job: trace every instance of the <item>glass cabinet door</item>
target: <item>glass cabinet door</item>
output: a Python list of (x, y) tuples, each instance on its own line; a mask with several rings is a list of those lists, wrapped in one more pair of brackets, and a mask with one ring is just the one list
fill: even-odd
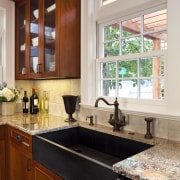
[(38, 55), (39, 47), (38, 49), (39, 45), (39, 7), (38, 0), (37, 1), (33, 0), (33, 1), (31, 0), (30, 3), (30, 73), (38, 73), (39, 71), (38, 67), (39, 65), (39, 53)]
[(25, 39), (26, 36), (25, 35), (26, 30), (25, 25), (26, 25), (25, 14), (26, 14), (25, 9), (26, 11), (25, 5), (26, 7), (25, 3), (23, 4), (19, 7), (18, 16), (19, 21), (18, 22), (18, 28), (19, 26), (18, 31), (19, 31), (18, 34), (18, 43), (19, 41), (18, 46), (19, 44), (18, 52), (19, 50), (18, 55), (18, 74), (26, 74), (26, 70), (25, 53), (26, 48)]
[(55, 14), (56, 4), (55, 0), (44, 0), (44, 72), (54, 72), (55, 70), (55, 39), (56, 35), (55, 22)]

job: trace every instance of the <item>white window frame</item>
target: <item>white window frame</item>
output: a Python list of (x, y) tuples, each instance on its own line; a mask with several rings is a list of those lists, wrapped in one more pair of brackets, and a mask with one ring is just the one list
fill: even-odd
[[(123, 97), (118, 98), (118, 100), (122, 109), (131, 109), (136, 110), (143, 109), (147, 112), (149, 108), (154, 111), (162, 111), (166, 105), (167, 103), (166, 95), (165, 93), (165, 97), (163, 100), (147, 99), (143, 99), (121, 98)], [(159, 51), (155, 51), (143, 53), (139, 53), (138, 55), (133, 54), (129, 55), (125, 55), (116, 57), (112, 57), (100, 58), (96, 59), (96, 87), (96, 91), (95, 98), (99, 98), (99, 64), (102, 62), (106, 62), (116, 60), (120, 60), (124, 58), (127, 59), (138, 58), (146, 56), (165, 56), (164, 79), (165, 82), (164, 87), (166, 93), (167, 72), (166, 70), (167, 62), (167, 51), (165, 50), (161, 50)], [(112, 24), (118, 21), (117, 20), (117, 19), (105, 22), (105, 20), (102, 21), (99, 19), (97, 24), (99, 24), (98, 29), (99, 40), (97, 48), (98, 47), (99, 47), (97, 51), (98, 57), (103, 57), (103, 43), (102, 45), (103, 40), (103, 36), (101, 35), (100, 37), (101, 32), (103, 32), (103, 30), (104, 26)], [(127, 15), (122, 17), (119, 17), (119, 20), (122, 21), (130, 19), (146, 14), (161, 10), (167, 8), (165, 3), (162, 5), (151, 8), (147, 8), (147, 9), (137, 13), (132, 13), (131, 15)], [(108, 101), (112, 102), (114, 101), (114, 97), (105, 96), (105, 97)]]
[[(132, 14), (129, 16), (121, 17), (118, 19), (111, 21), (100, 23), (99, 22), (98, 29), (99, 38), (98, 45), (98, 50), (99, 58), (96, 59), (96, 98), (99, 97), (100, 92), (99, 77), (99, 66), (101, 62), (106, 62), (119, 60), (128, 59), (134, 59), (147, 57), (160, 56), (164, 56), (165, 60), (164, 68), (164, 88), (166, 93), (167, 70), (166, 72), (167, 58), (167, 50), (163, 50), (148, 52), (146, 52), (135, 54), (124, 55), (112, 57), (108, 57), (102, 58), (103, 56), (103, 35), (99, 35), (102, 34), (104, 26), (106, 26), (115, 23), (119, 21), (124, 21), (135, 18), (136, 17), (141, 16), (144, 14), (152, 13), (166, 8), (166, 5), (160, 6), (154, 8), (150, 8), (137, 13)], [(135, 99), (129, 98), (119, 97), (118, 99), (121, 104), (121, 108), (125, 108), (136, 110), (140, 108), (146, 109), (146, 107), (153, 109), (153, 111), (161, 109), (161, 107), (165, 106), (167, 101), (166, 100), (166, 95), (163, 100), (149, 99), (143, 99), (133, 98)], [(115, 97), (103, 96), (107, 99), (112, 102), (113, 102), (114, 98)], [(122, 102), (126, 102), (125, 104)]]
[[(166, 83), (166, 97), (167, 102), (164, 104), (158, 104), (152, 102), (154, 101), (149, 102), (150, 105), (144, 105), (142, 101), (139, 105), (138, 109), (137, 105), (132, 103), (132, 109), (130, 108), (125, 100), (120, 100), (120, 109), (122, 104), (124, 104), (125, 109), (123, 109), (125, 113), (131, 113), (135, 114), (159, 117), (167, 119), (175, 119), (180, 121), (180, 82), (178, 77), (180, 77), (180, 69), (179, 71), (180, 63), (179, 43), (180, 41), (180, 23), (177, 23), (177, 18), (180, 14), (179, 8), (180, 6), (180, 1), (162, 0), (157, 1), (151, 0), (140, 0), (136, 1), (128, 0), (119, 0), (111, 4), (111, 9), (109, 12), (106, 5), (97, 12), (97, 5), (99, 0), (81, 0), (81, 62), (81, 107), (94, 108), (94, 103), (96, 99), (96, 78), (95, 80), (96, 72), (96, 67), (95, 63), (97, 47), (96, 46), (96, 34), (99, 32), (96, 32), (96, 23), (102, 23), (106, 19), (113, 20), (112, 17), (117, 18), (117, 15), (121, 15), (125, 16), (142, 11), (145, 9), (154, 8), (161, 6), (167, 6), (168, 18), (168, 53), (166, 54), (168, 58), (166, 69), (167, 78)], [(133, 108), (138, 110), (134, 111)], [(143, 108), (140, 108), (142, 104)]]
[[(164, 69), (165, 67), (166, 69), (167, 55), (167, 51), (165, 50), (157, 50), (159, 51), (147, 52), (135, 54), (132, 54), (120, 56), (108, 57), (104, 58), (100, 58), (96, 59), (96, 88), (97, 86), (96, 92), (96, 96), (98, 97), (100, 93), (100, 88), (99, 81), (107, 78), (101, 78), (100, 75), (100, 63), (107, 62), (115, 62), (117, 63), (119, 61), (123, 61), (129, 59), (127, 60), (136, 59), (146, 58), (153, 57), (164, 57), (165, 61), (164, 63), (165, 63)], [(114, 77), (116, 78), (112, 78), (115, 80), (119, 79), (118, 77)], [(160, 101), (164, 101), (164, 99), (162, 100), (157, 100)], [(153, 99), (149, 99), (147, 100), (151, 100)], [(164, 75), (163, 78), (164, 80)], [(108, 79), (110, 79), (109, 77)], [(138, 77), (137, 78), (138, 80)]]

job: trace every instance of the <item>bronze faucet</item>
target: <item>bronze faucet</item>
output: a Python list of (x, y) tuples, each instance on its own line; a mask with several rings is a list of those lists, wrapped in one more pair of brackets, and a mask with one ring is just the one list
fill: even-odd
[[(101, 97), (97, 99), (95, 103), (95, 107), (98, 107), (98, 103), (100, 100), (104, 101), (107, 105), (112, 106), (110, 105), (114, 105), (115, 108), (114, 113), (114, 114), (115, 115), (111, 114), (110, 113), (110, 118), (108, 122), (113, 126), (113, 131), (117, 131), (115, 130), (119, 131), (120, 129), (120, 127), (122, 127), (126, 125), (125, 120), (125, 116), (123, 115), (122, 114), (121, 110), (118, 108), (119, 104), (117, 100), (117, 97), (116, 99), (114, 103), (115, 104), (111, 104), (107, 102), (104, 98)], [(113, 119), (113, 115), (114, 117)]]

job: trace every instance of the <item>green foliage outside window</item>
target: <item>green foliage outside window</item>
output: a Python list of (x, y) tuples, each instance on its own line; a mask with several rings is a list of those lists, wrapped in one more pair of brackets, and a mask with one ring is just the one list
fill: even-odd
[[(142, 40), (140, 35), (132, 36), (134, 35), (130, 32), (124, 31), (123, 30), (122, 37), (120, 37), (119, 26), (119, 24), (115, 24), (114, 26), (106, 26), (104, 29), (104, 57), (109, 57), (123, 55), (132, 54), (151, 51), (153, 48), (153, 44), (152, 40), (145, 37), (144, 36), (143, 49), (142, 46)], [(129, 78), (137, 77), (138, 75), (138, 63), (136, 59), (133, 60), (121, 61), (118, 62), (118, 68), (116, 68), (116, 63), (112, 62), (107, 63), (103, 63), (103, 72), (102, 77), (105, 78), (115, 78), (116, 74), (116, 70), (118, 70), (118, 77)], [(143, 77), (148, 77), (148, 78), (152, 75), (153, 59), (151, 58), (147, 58), (145, 59), (141, 59), (140, 62), (140, 76)], [(103, 81), (103, 90), (104, 96), (108, 96), (109, 94), (109, 88), (116, 88), (116, 81), (114, 80), (105, 80), (107, 81)], [(127, 71), (123, 76), (121, 72), (123, 68), (127, 70)], [(137, 85), (138, 81), (134, 79), (134, 85)], [(122, 84), (118, 84), (119, 87)]]

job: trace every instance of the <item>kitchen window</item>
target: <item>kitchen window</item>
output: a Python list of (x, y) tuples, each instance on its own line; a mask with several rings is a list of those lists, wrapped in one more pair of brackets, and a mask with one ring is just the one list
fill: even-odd
[(97, 96), (126, 98), (139, 99), (164, 100), (165, 94), (165, 71), (167, 55), (166, 57), (167, 45), (167, 9), (162, 9), (141, 13), (141, 15), (124, 17), (108, 22), (98, 23), (98, 49), (99, 47), (98, 56), (96, 62), (97, 80), (96, 78), (97, 90)]

